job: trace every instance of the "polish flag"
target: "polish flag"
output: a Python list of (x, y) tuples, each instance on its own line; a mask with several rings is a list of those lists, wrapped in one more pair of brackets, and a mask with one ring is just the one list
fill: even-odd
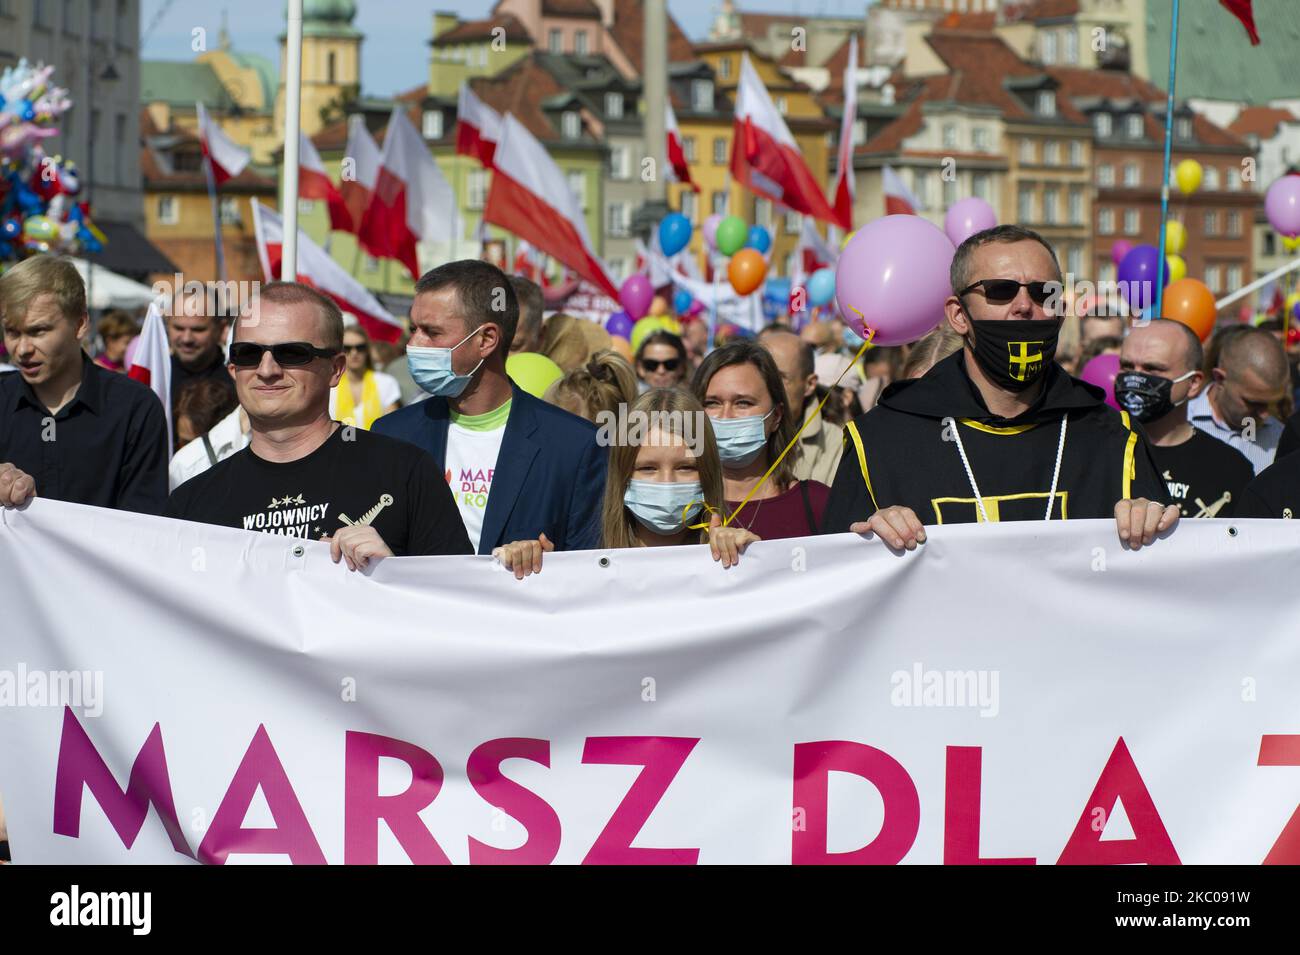
[(854, 193), (853, 147), (857, 100), (857, 36), (850, 39), (849, 58), (843, 76), (843, 114), (840, 131), (836, 183), (833, 195), (833, 202), (836, 224), (847, 231), (852, 230), (852, 212)]
[[(361, 222), (374, 190), (380, 165), (380, 151), (360, 114), (354, 114), (349, 120), (349, 133), (344, 155), (352, 161), (352, 167), (342, 178), (340, 192), (349, 214), (350, 225), (349, 232), (359, 233)], [(367, 249), (373, 256), (377, 253)]]
[(784, 120), (776, 108), (746, 54), (742, 56), (740, 78), (736, 97), (731, 170), (736, 179), (753, 192), (791, 209), (824, 221), (836, 222), (836, 215), (827, 202), (822, 190), (805, 162)]
[[(352, 314), (372, 338), (387, 342), (397, 342), (404, 331), (402, 323), (388, 312), (377, 299), (300, 229), (298, 239), (296, 282), (310, 286), (330, 298), (346, 313)], [(284, 232), (283, 221), (279, 214), (258, 202), (253, 201), (253, 217), (258, 253), (266, 281), (277, 281), (280, 276)]]
[(146, 385), (156, 394), (162, 403), (166, 419), (169, 448), (168, 453), (169, 459), (173, 450), (172, 445), (173, 426), (171, 402), (171, 355), (165, 320), (159, 304), (166, 299), (159, 299), (149, 305), (128, 373), (129, 377)]
[(554, 258), (613, 298), (618, 299), (618, 290), (595, 251), (587, 230), (584, 214), (564, 175), (537, 139), (511, 113), (503, 116), (501, 136), (495, 151), (495, 168), (484, 214), (485, 220), (503, 228)]
[(488, 169), (493, 168), (493, 158), (501, 130), (501, 116), (494, 110), (484, 104), (470, 88), (467, 82), (461, 82), (458, 98), (455, 153), (476, 158)]
[(888, 164), (882, 167), (882, 186), (886, 215), (901, 214), (914, 214), (925, 208), (923, 203), (910, 191), (901, 178)]
[(1247, 32), (1252, 45), (1257, 45), (1261, 42), (1255, 25), (1252, 6), (1252, 0), (1220, 0), (1221, 4), (1240, 20)]
[(332, 230), (354, 232), (353, 220), (341, 193), (330, 178), (320, 157), (310, 138), (300, 131), (299, 140), (299, 197), (304, 199), (326, 201)]
[(684, 152), (680, 130), (671, 102), (666, 102), (666, 126), (668, 169), (669, 180), (689, 185), (694, 192), (700, 192), (699, 186), (693, 182)]
[(200, 101), (197, 105), (199, 133), (203, 153), (210, 162), (215, 182), (218, 187), (241, 173), (250, 162), (250, 153), (234, 143), (208, 115), (204, 105)]
[(396, 259), (406, 266), (414, 281), (420, 278), (417, 242), (451, 241), (455, 209), (455, 197), (450, 185), (440, 171), (420, 135), (401, 107), (395, 107), (389, 120), (373, 195), (361, 221), (359, 236), (363, 246), (377, 255)]

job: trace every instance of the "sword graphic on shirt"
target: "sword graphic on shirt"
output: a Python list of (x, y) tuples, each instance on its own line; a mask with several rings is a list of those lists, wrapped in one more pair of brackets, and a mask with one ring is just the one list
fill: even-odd
[(1211, 518), (1216, 516), (1223, 506), (1230, 502), (1232, 497), (1230, 492), (1225, 492), (1220, 498), (1207, 506), (1199, 497), (1195, 499), (1195, 504), (1200, 507), (1200, 511), (1192, 516), (1195, 518)]
[(385, 493), (381, 497), (378, 504), (367, 511), (356, 521), (351, 520), (346, 514), (340, 513), (337, 518), (345, 524), (359, 526), (369, 526), (382, 510), (394, 502), (394, 498), (389, 494)]

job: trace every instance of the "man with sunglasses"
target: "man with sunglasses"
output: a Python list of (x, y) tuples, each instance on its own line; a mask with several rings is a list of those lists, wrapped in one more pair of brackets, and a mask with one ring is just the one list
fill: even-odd
[(337, 304), (313, 289), (289, 281), (265, 284), (249, 315), (238, 319), (228, 356), (238, 395), (251, 427), (250, 445), (177, 488), (168, 501), (166, 516), (299, 538), (328, 540), (334, 562), (345, 561), (350, 571), (364, 567), (372, 560), (395, 555), (471, 554), (472, 550), (448, 490), (432, 458), (410, 445), (332, 420), (329, 411), (330, 392), (344, 374), (343, 319)]
[(1120, 539), (1136, 550), (1176, 524), (1179, 507), (1160, 503), (1169, 497), (1144, 441), (1128, 414), (1107, 408), (1102, 390), (1069, 377), (1053, 360), (1061, 323), (1062, 275), (1054, 252), (1041, 235), (1011, 224), (976, 233), (957, 248), (949, 275), (955, 293), (946, 300), (944, 319), (965, 341), (964, 349), (939, 362), (922, 378), (893, 383), (882, 395), (876, 407), (847, 425), (845, 449), (823, 520), (826, 532), (874, 533), (892, 547), (912, 549), (925, 540), (924, 524), (1075, 518), (1115, 518)]

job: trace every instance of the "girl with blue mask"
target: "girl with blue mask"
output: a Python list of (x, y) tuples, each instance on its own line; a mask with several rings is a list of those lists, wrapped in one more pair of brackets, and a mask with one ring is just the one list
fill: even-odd
[[(643, 546), (649, 547), (708, 543), (713, 559), (726, 568), (736, 563), (748, 544), (760, 539), (754, 533), (737, 526), (722, 527), (722, 470), (709, 420), (700, 404), (688, 393), (674, 389), (654, 389), (638, 397), (626, 415), (627, 422), (645, 421), (649, 426), (638, 430), (633, 423), (626, 435), (617, 435), (612, 442), (602, 515), (602, 546), (610, 549)], [(549, 549), (544, 541), (521, 541), (495, 549), (494, 556), (519, 579), (541, 570), (542, 554)]]
[(719, 347), (704, 358), (692, 381), (692, 390), (710, 417), (716, 436), (722, 468), (726, 506), (735, 523), (754, 531), (762, 540), (809, 536), (818, 533), (830, 488), (821, 482), (796, 480), (794, 470), (801, 448), (795, 439), (800, 424), (790, 412), (785, 384), (771, 352), (758, 343), (742, 340)]

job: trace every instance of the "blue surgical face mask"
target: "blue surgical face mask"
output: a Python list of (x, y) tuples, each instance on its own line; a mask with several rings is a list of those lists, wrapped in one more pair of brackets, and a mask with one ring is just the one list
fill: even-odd
[(710, 419), (715, 435), (721, 462), (724, 467), (743, 467), (755, 460), (766, 444), (767, 438), (764, 422), (776, 411), (775, 407), (765, 415), (756, 415), (734, 418), (715, 417)]
[(702, 484), (698, 481), (684, 482), (665, 482), (630, 480), (624, 494), (624, 503), (639, 523), (649, 530), (662, 535), (676, 534), (684, 528), (689, 518), (698, 512), (703, 504)]
[(851, 327), (845, 326), (843, 330), (842, 336), (844, 344), (855, 351), (862, 346), (865, 340), (854, 331)]
[(482, 359), (469, 374), (456, 375), (452, 369), (452, 352), (479, 331), (481, 327), (471, 332), (459, 343), (451, 348), (407, 346), (408, 365), (412, 378), (421, 389), (435, 397), (454, 398), (462, 394), (472, 378), (482, 364)]

